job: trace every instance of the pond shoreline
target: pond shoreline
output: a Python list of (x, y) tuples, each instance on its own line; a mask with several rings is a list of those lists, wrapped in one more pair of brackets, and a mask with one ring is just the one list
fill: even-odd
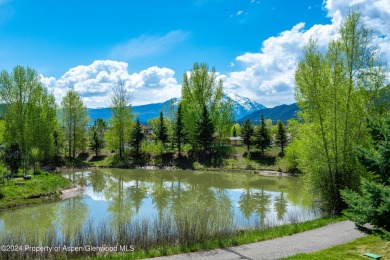
[(84, 190), (83, 188), (78, 185), (74, 184), (72, 184), (72, 187), (65, 189), (61, 189), (59, 192), (61, 201), (62, 200), (64, 200), (72, 198), (77, 196), (83, 194)]
[(220, 168), (215, 168), (193, 169), (186, 169), (180, 168), (173, 166), (162, 166), (148, 165), (146, 166), (125, 167), (113, 166), (100, 166), (78, 167), (62, 167), (60, 168), (58, 167), (52, 172), (57, 173), (63, 173), (72, 171), (83, 170), (109, 169), (128, 169), (154, 171), (158, 170), (169, 171), (195, 171), (216, 172), (240, 173), (253, 174), (257, 174), (261, 176), (280, 177), (296, 177), (296, 174), (286, 172), (282, 172), (273, 170), (249, 169), (242, 169)]

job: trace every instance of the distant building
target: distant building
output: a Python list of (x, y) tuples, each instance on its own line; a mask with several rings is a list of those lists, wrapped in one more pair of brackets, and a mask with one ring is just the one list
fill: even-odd
[(239, 146), (243, 145), (243, 138), (239, 136), (235, 137), (228, 137), (228, 144), (231, 145), (235, 146)]

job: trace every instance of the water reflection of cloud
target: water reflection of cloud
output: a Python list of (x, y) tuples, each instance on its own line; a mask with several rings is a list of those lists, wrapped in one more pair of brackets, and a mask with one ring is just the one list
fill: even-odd
[(105, 196), (103, 192), (95, 192), (93, 191), (93, 187), (89, 186), (85, 187), (84, 188), (84, 194), (90, 198), (95, 201), (108, 201)]

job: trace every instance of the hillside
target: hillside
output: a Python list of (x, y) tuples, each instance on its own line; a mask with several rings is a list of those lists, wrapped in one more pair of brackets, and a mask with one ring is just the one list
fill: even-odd
[(267, 108), (259, 110), (248, 115), (238, 120), (239, 123), (241, 124), (248, 119), (249, 119), (254, 123), (259, 123), (261, 115), (263, 115), (265, 119), (272, 119), (272, 120), (274, 124), (280, 119), (283, 123), (287, 123), (287, 119), (288, 120), (292, 118), (296, 118), (299, 109), (296, 103), (292, 103), (294, 104), (287, 105), (283, 105), (277, 106), (273, 108)]

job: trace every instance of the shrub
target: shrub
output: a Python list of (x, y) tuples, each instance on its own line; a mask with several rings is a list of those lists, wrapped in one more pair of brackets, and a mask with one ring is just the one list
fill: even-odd
[[(372, 232), (378, 234), (383, 238), (390, 240), (390, 225), (389, 221), (390, 211), (390, 188), (381, 184), (362, 179), (361, 194), (348, 190), (341, 191), (342, 199), (348, 204), (349, 208), (343, 212), (348, 218), (355, 222), (358, 228), (368, 233)], [(369, 222), (373, 227), (373, 229), (362, 227)]]
[(0, 187), (0, 199), (4, 198), (5, 196), (5, 195), (2, 189)]

